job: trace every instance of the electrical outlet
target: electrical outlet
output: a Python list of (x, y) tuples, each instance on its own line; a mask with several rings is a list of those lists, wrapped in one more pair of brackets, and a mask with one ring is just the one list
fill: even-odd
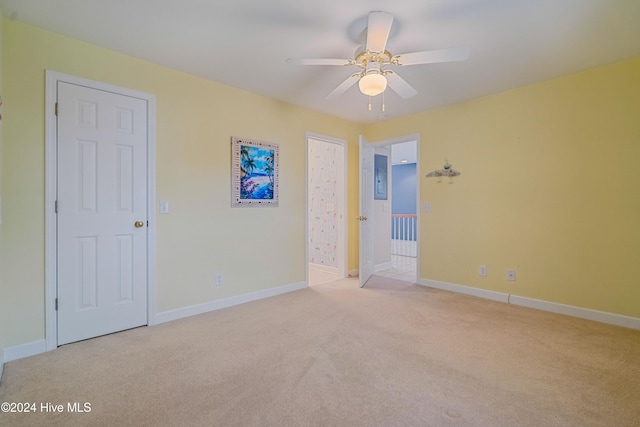
[(216, 273), (215, 276), (215, 285), (218, 286), (222, 286), (223, 284), (223, 275), (220, 273)]
[(506, 273), (507, 277), (507, 280), (512, 281), (516, 281), (516, 274), (515, 269), (507, 269)]
[(479, 268), (479, 275), (483, 277), (486, 277), (487, 275), (487, 266), (485, 265), (480, 265)]

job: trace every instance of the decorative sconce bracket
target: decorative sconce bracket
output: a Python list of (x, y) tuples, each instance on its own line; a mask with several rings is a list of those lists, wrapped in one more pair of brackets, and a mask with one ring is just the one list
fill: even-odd
[(438, 177), (438, 183), (442, 182), (442, 177), (449, 177), (449, 183), (453, 183), (453, 177), (458, 176), (462, 173), (453, 169), (445, 158), (445, 164), (442, 169), (433, 171), (426, 175), (427, 178), (432, 177)]

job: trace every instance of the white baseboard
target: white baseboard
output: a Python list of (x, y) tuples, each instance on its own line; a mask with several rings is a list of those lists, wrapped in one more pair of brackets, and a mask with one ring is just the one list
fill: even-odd
[(46, 343), (45, 339), (44, 339), (16, 346), (7, 348), (4, 349), (3, 355), (3, 359), (5, 363), (22, 358), (31, 356), (42, 353), (46, 352)]
[(427, 279), (419, 279), (417, 284), (424, 286), (470, 295), (486, 299), (508, 303), (509, 299), (509, 294), (461, 285), (454, 284)]
[(393, 267), (393, 263), (390, 261), (389, 262), (377, 264), (374, 267), (374, 273), (377, 272), (389, 269)]
[(230, 307), (249, 302), (303, 289), (308, 287), (305, 282), (299, 282), (297, 283), (278, 287), (236, 296), (208, 302), (187, 307), (171, 310), (156, 314), (156, 324), (162, 323), (192, 316)]
[(0, 385), (2, 381), (2, 379), (3, 369), (4, 365), (4, 350), (0, 351)]
[(360, 270), (356, 269), (348, 272), (348, 277), (358, 277), (359, 275), (359, 271)]
[(333, 274), (338, 274), (338, 268), (321, 264), (311, 263), (309, 263), (309, 268), (318, 271), (320, 271)]
[(509, 301), (512, 304), (565, 315), (614, 325), (633, 329), (640, 330), (640, 318), (631, 317), (618, 314), (589, 309), (536, 299), (511, 295)]
[(633, 329), (640, 330), (640, 318), (636, 318), (618, 314), (589, 309), (536, 299), (476, 288), (471, 287), (426, 279), (419, 279), (418, 284), (425, 286), (474, 296), (487, 299), (540, 310), (614, 325)]

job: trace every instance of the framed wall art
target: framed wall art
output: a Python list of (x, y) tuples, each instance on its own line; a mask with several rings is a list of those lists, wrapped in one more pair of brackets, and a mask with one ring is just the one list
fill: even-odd
[(232, 137), (231, 147), (232, 151), (232, 187), (231, 191), (232, 197), (232, 207), (277, 207), (279, 202), (279, 146), (276, 144), (236, 137)]

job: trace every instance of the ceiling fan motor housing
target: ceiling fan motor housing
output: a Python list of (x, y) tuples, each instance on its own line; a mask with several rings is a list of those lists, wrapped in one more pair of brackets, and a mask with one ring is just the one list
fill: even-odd
[(358, 53), (355, 57), (355, 64), (363, 68), (367, 68), (367, 65), (371, 63), (378, 63), (382, 67), (391, 63), (392, 63), (392, 55), (389, 51), (385, 50), (381, 52), (373, 52), (365, 50)]

